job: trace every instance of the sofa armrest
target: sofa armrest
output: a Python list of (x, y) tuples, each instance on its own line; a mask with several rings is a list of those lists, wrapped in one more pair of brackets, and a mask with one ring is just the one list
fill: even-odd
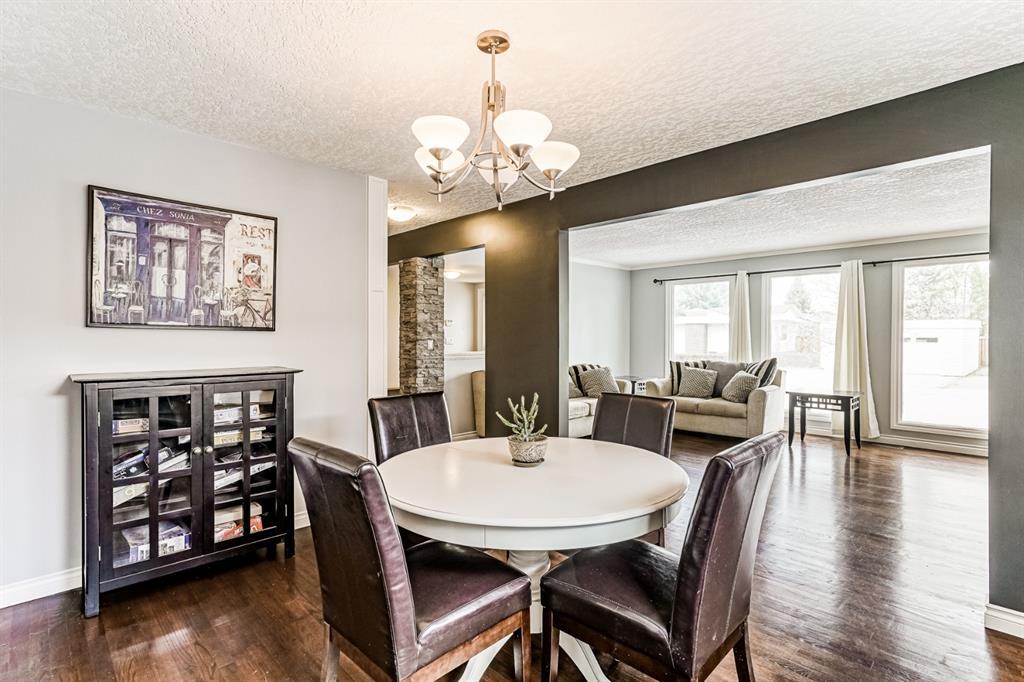
[(662, 378), (660, 379), (654, 379), (646, 381), (646, 395), (650, 396), (661, 397), (669, 396), (671, 391), (671, 378)]
[(750, 438), (765, 433), (783, 430), (786, 394), (779, 385), (770, 384), (756, 389), (749, 394), (747, 404), (747, 437)]
[(630, 393), (632, 388), (630, 381), (619, 379), (615, 379), (618, 388), (620, 393)]

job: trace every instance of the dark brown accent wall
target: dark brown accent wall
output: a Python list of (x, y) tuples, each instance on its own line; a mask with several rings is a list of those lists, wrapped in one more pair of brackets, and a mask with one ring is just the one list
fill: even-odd
[(542, 399), (542, 419), (565, 426), (567, 343), (567, 243), (564, 230), (691, 204), (982, 146), (991, 146), (991, 172), (990, 503), (990, 602), (1024, 612), (1024, 343), (1024, 150), (1024, 66), (1020, 64), (927, 91), (570, 188), (551, 202), (541, 196), (504, 207), (436, 224), (389, 238), (389, 262), (413, 256), (444, 254), (476, 246), (486, 246), (487, 310), (486, 342), (488, 433), (501, 433), (492, 413), (505, 396), (538, 391)]

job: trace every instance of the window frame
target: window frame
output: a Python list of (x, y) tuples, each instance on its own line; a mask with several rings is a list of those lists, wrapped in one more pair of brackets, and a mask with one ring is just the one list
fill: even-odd
[(726, 275), (724, 276), (714, 276), (689, 278), (684, 282), (666, 282), (664, 306), (665, 314), (665, 339), (664, 366), (668, 372), (669, 362), (675, 360), (673, 355), (675, 331), (674, 314), (674, 294), (677, 286), (722, 282), (728, 283), (729, 288), (728, 295), (729, 313), (728, 332), (727, 336), (731, 335), (732, 312), (731, 308), (736, 279), (736, 275)]
[(948, 263), (977, 262), (990, 262), (989, 255), (977, 256), (953, 256), (941, 258), (926, 258), (892, 262), (891, 346), (890, 379), (890, 428), (894, 430), (957, 437), (988, 440), (988, 428), (983, 429), (902, 421), (902, 401), (904, 314), (904, 275), (906, 268), (924, 265), (940, 265)]
[[(772, 300), (772, 281), (777, 278), (805, 275), (834, 273), (838, 275), (841, 273), (841, 267), (813, 267), (775, 272), (764, 273), (761, 285), (761, 356), (765, 358), (774, 357), (772, 346), (772, 318), (771, 314)], [(831, 425), (831, 412), (816, 410), (809, 410), (807, 416), (808, 421)], [(788, 369), (780, 364), (777, 369), (784, 371)], [(786, 409), (785, 419), (788, 424), (788, 409)], [(837, 296), (837, 312), (838, 310), (838, 294)]]

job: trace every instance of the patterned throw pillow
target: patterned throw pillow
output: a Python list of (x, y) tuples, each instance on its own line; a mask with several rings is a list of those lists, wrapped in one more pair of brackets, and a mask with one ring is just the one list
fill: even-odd
[(677, 395), (685, 397), (698, 398), (711, 398), (713, 393), (717, 375), (717, 371), (711, 370), (684, 366), (683, 368)]
[(618, 387), (608, 368), (601, 367), (585, 371), (580, 374), (580, 379), (583, 387), (583, 391), (588, 397), (599, 398), (602, 392), (606, 392), (619, 393)]
[(759, 380), (756, 375), (743, 371), (735, 373), (722, 390), (721, 397), (728, 401), (738, 403), (745, 403), (751, 392), (759, 387)]
[(747, 373), (755, 375), (759, 380), (759, 387), (763, 387), (772, 383), (775, 376), (777, 365), (777, 358), (773, 358), (748, 364), (745, 369)]
[(689, 367), (703, 369), (707, 368), (707, 360), (694, 360), (692, 361), (669, 361), (670, 379), (670, 390), (672, 395), (681, 395), (680, 390), (680, 381), (684, 367)]
[(585, 371), (601, 367), (601, 365), (595, 364), (577, 364), (569, 366), (568, 370), (569, 378), (582, 393), (583, 387), (580, 376)]
[(568, 396), (570, 399), (575, 398), (579, 398), (583, 397), (583, 393), (572, 380), (569, 380), (568, 385)]

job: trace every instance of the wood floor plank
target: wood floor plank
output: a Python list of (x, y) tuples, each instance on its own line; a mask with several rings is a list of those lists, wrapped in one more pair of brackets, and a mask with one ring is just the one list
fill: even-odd
[[(869, 445), (847, 458), (838, 440), (812, 437), (784, 452), (764, 522), (755, 575), (750, 634), (754, 666), (759, 679), (804, 682), (828, 680), (1024, 680), (1024, 641), (984, 630), (982, 622), (987, 595), (987, 462), (980, 459)], [(147, 585), (138, 585), (104, 596), (99, 618), (82, 619), (79, 592), (67, 593), (0, 610), (0, 680), (317, 680), (322, 652), (319, 583), (310, 533), (300, 530), (295, 558), (247, 556)], [(729, 439), (677, 433), (672, 457), (692, 478), (682, 514), (667, 530), (667, 547), (679, 552), (695, 495), (710, 457), (736, 442)], [(512, 644), (507, 645), (484, 676), (484, 682), (509, 682), (513, 679)], [(612, 680), (641, 680), (640, 673), (602, 657)], [(711, 676), (712, 682), (736, 680), (730, 657)], [(559, 676), (563, 682), (583, 680), (571, 662), (563, 656)], [(343, 660), (346, 676), (362, 682), (369, 679)], [(534, 637), (534, 679), (539, 679), (539, 637)], [(456, 681), (458, 670), (443, 679)]]

